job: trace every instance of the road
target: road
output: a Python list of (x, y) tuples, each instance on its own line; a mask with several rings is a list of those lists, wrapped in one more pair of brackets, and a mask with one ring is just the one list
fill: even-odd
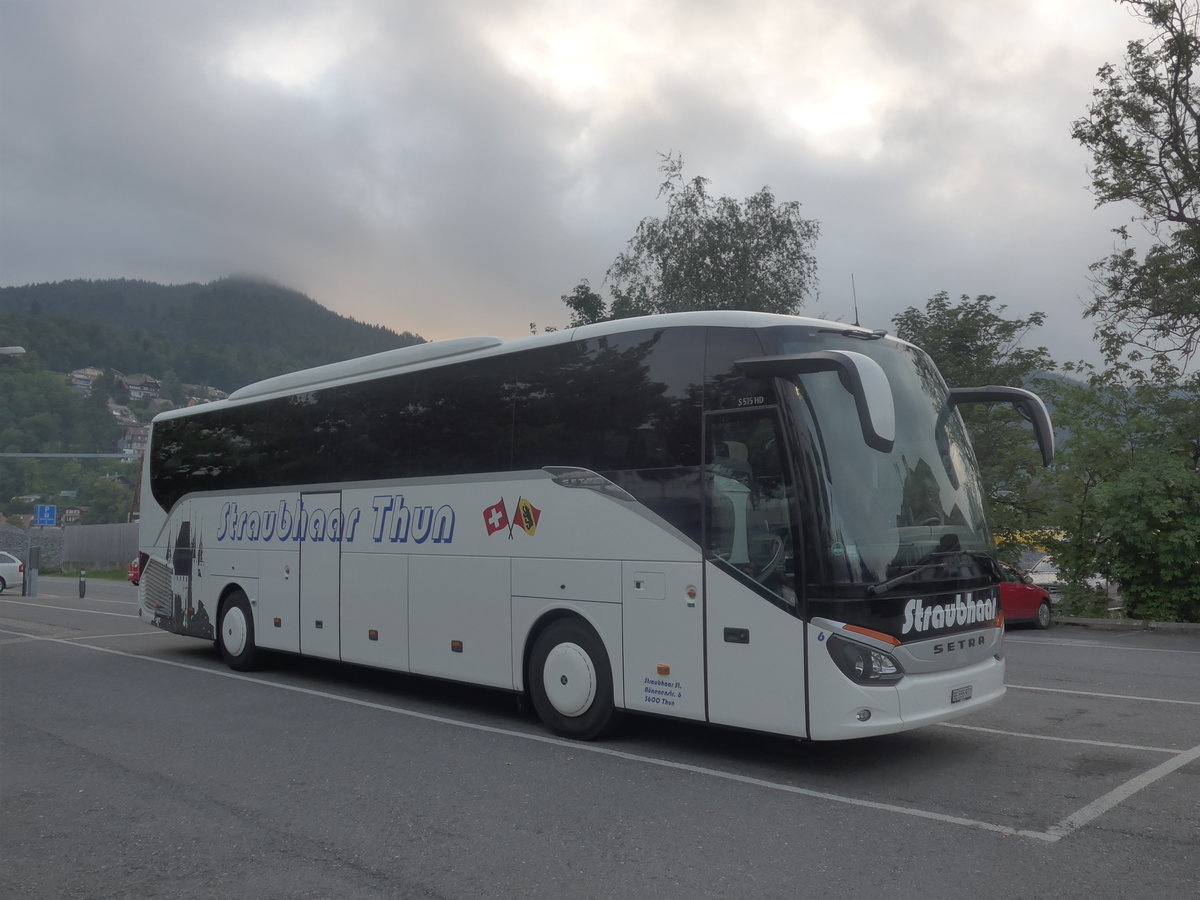
[(209, 643), (162, 633), (137, 618), (134, 587), (93, 581), (81, 601), (74, 580), (42, 577), (38, 597), (0, 596), (0, 896), (186, 898), (885, 897), (889, 900), (976, 897), (1194, 898), (1200, 855), (1200, 634), (1110, 633), (1062, 626), (1007, 635), (1009, 695), (1000, 704), (954, 723), (894, 736), (837, 744), (810, 744), (647, 718), (631, 718), (614, 738), (592, 745), (554, 739), (506, 693), (284, 656), (245, 676), (225, 669)]

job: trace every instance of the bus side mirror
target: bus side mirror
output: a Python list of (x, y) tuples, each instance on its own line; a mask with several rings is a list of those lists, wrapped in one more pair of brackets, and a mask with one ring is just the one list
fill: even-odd
[(951, 388), (949, 392), (951, 406), (969, 402), (999, 402), (1012, 404), (1021, 416), (1032, 424), (1043, 461), (1043, 465), (1047, 467), (1052, 463), (1055, 450), (1055, 438), (1049, 413), (1040, 397), (1033, 392), (1020, 388), (1004, 386)]
[(735, 366), (751, 377), (774, 377), (791, 378), (797, 375), (831, 371), (837, 372), (842, 385), (853, 396), (863, 438), (867, 445), (881, 452), (890, 452), (895, 442), (895, 409), (889, 381), (882, 367), (868, 356), (853, 351), (826, 350), (809, 353), (749, 358), (736, 361)]

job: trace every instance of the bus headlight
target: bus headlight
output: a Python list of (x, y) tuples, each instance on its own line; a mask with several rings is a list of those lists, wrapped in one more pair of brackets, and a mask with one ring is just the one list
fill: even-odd
[(896, 659), (886, 652), (847, 640), (836, 635), (830, 635), (825, 644), (836, 666), (849, 678), (856, 683), (866, 685), (894, 685), (904, 677), (904, 671)]

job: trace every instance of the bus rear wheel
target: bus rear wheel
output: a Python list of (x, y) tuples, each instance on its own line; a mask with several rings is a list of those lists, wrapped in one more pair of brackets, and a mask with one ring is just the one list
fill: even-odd
[(615, 716), (611, 667), (602, 642), (593, 629), (583, 621), (575, 618), (565, 618), (552, 623), (536, 638), (530, 658), (527, 680), (533, 705), (540, 719), (555, 734), (580, 740), (592, 740), (602, 736), (613, 726)]
[(249, 602), (244, 592), (238, 590), (229, 596), (222, 609), (219, 626), (218, 643), (222, 657), (229, 667), (238, 671), (247, 671), (255, 666), (258, 656), (258, 649), (255, 644), (254, 624)]

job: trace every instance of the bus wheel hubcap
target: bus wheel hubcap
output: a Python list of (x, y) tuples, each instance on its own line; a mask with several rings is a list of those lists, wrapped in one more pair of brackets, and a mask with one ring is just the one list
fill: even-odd
[(581, 715), (590, 708), (596, 693), (596, 673), (590, 657), (581, 647), (573, 643), (563, 643), (555, 646), (548, 655), (543, 669), (542, 678), (547, 698), (554, 709), (563, 716), (573, 717)]
[(222, 632), (225, 648), (230, 655), (235, 657), (241, 654), (245, 647), (247, 636), (246, 621), (240, 608), (234, 607), (227, 612), (224, 619)]

